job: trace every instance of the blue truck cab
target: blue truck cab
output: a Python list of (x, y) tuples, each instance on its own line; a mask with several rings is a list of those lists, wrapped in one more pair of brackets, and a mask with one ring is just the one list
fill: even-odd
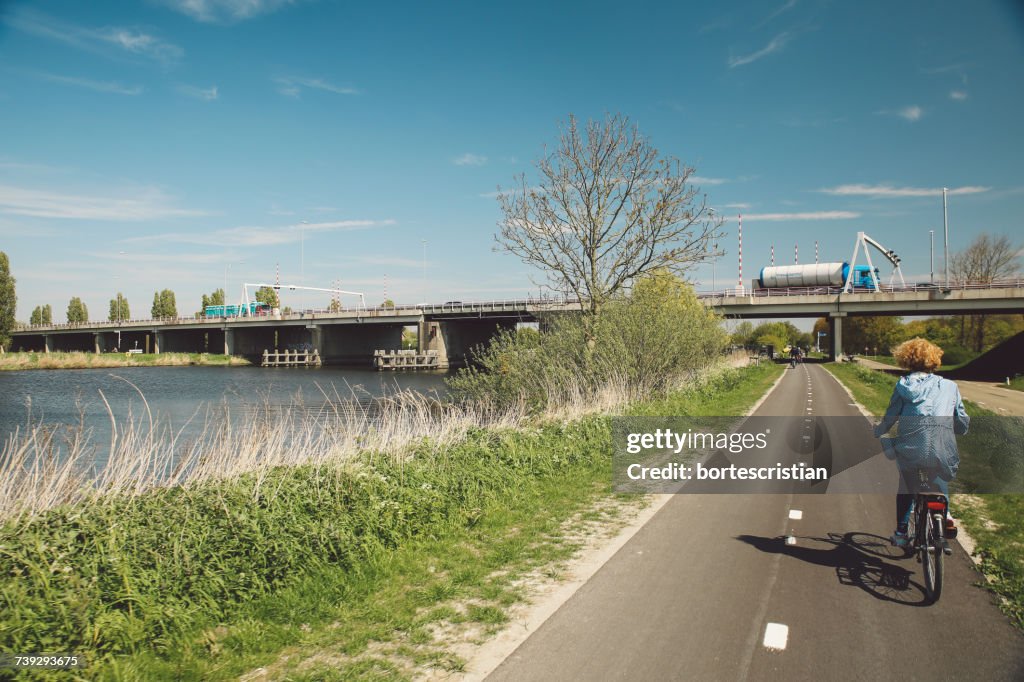
[[(875, 286), (871, 276), (871, 267), (866, 265), (855, 265), (851, 282), (854, 288), (874, 290)], [(849, 266), (844, 264), (843, 273), (844, 283), (849, 274)], [(878, 268), (874, 268), (874, 273), (877, 280), (879, 272)]]

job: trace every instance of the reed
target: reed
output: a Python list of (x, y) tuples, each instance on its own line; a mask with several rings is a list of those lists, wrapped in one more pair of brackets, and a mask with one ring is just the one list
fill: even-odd
[(174, 486), (191, 487), (285, 466), (313, 465), (317, 467), (341, 464), (360, 452), (387, 453), (387, 457), (402, 459), (410, 446), (428, 442), (437, 451), (461, 440), (470, 429), (515, 427), (523, 416), (512, 408), (499, 411), (446, 403), (411, 391), (401, 391), (370, 402), (355, 393), (346, 397), (324, 393), (322, 403), (311, 409), (297, 397), (283, 408), (264, 404), (257, 410), (234, 416), (226, 405), (207, 407), (199, 435), (184, 439), (184, 425), (176, 429), (154, 416), (144, 395), (139, 391), (143, 413), (116, 416), (107, 404), (111, 435), (109, 444), (95, 444), (90, 430), (81, 426), (59, 428), (33, 422), (9, 435), (0, 454), (0, 520), (35, 514), (60, 506), (112, 496), (139, 496), (155, 488)]

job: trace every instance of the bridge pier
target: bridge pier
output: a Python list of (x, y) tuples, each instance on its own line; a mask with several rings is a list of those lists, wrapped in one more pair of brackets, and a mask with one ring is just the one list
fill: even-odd
[(226, 325), (223, 329), (223, 354), (229, 356), (233, 355), (235, 350), (235, 337), (234, 330)]
[(49, 353), (53, 350), (54, 346), (54, 334), (45, 334), (44, 337), (44, 352)]
[(829, 320), (830, 348), (830, 360), (836, 361), (842, 356), (842, 319), (846, 316), (846, 312), (840, 313), (829, 313)]
[(313, 349), (321, 350), (323, 346), (323, 339), (324, 335), (321, 326), (313, 324), (315, 325), (306, 325), (310, 338), (310, 343)]
[(500, 330), (507, 329), (515, 329), (518, 320), (509, 319), (467, 318), (466, 319), (441, 321), (428, 319), (423, 320), (419, 326), (419, 337), (418, 352), (422, 354), (428, 350), (437, 350), (440, 356), (441, 367), (446, 368), (452, 366), (458, 367), (468, 364), (474, 349), (489, 343)]
[(417, 337), (418, 347), (418, 354), (422, 355), (428, 350), (438, 351), (439, 359), (438, 369), (447, 369), (450, 365), (445, 335), (440, 322), (421, 319), (418, 325)]

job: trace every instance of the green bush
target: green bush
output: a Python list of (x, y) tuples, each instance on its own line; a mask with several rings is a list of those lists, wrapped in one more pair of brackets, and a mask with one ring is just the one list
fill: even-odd
[(476, 351), (473, 367), (465, 368), (448, 382), (454, 398), (503, 409), (523, 402), (530, 411), (539, 412), (566, 397), (587, 396), (614, 382), (633, 395), (661, 395), (682, 377), (695, 374), (717, 360), (727, 340), (720, 318), (701, 304), (690, 286), (668, 273), (658, 271), (638, 281), (629, 296), (609, 303), (596, 318), (565, 314), (542, 321), (543, 333), (525, 329), (501, 334), (488, 346)]

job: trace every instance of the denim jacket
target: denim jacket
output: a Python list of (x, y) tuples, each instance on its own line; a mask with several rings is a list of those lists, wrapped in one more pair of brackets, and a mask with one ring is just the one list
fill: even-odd
[(936, 470), (940, 477), (948, 481), (954, 478), (959, 466), (959, 456), (954, 435), (967, 434), (970, 420), (965, 410), (957, 385), (953, 382), (933, 374), (915, 372), (901, 378), (894, 390), (884, 418), (875, 428), (875, 435), (880, 436), (888, 432), (894, 424), (899, 424), (898, 435), (889, 441), (900, 469), (924, 468)]

